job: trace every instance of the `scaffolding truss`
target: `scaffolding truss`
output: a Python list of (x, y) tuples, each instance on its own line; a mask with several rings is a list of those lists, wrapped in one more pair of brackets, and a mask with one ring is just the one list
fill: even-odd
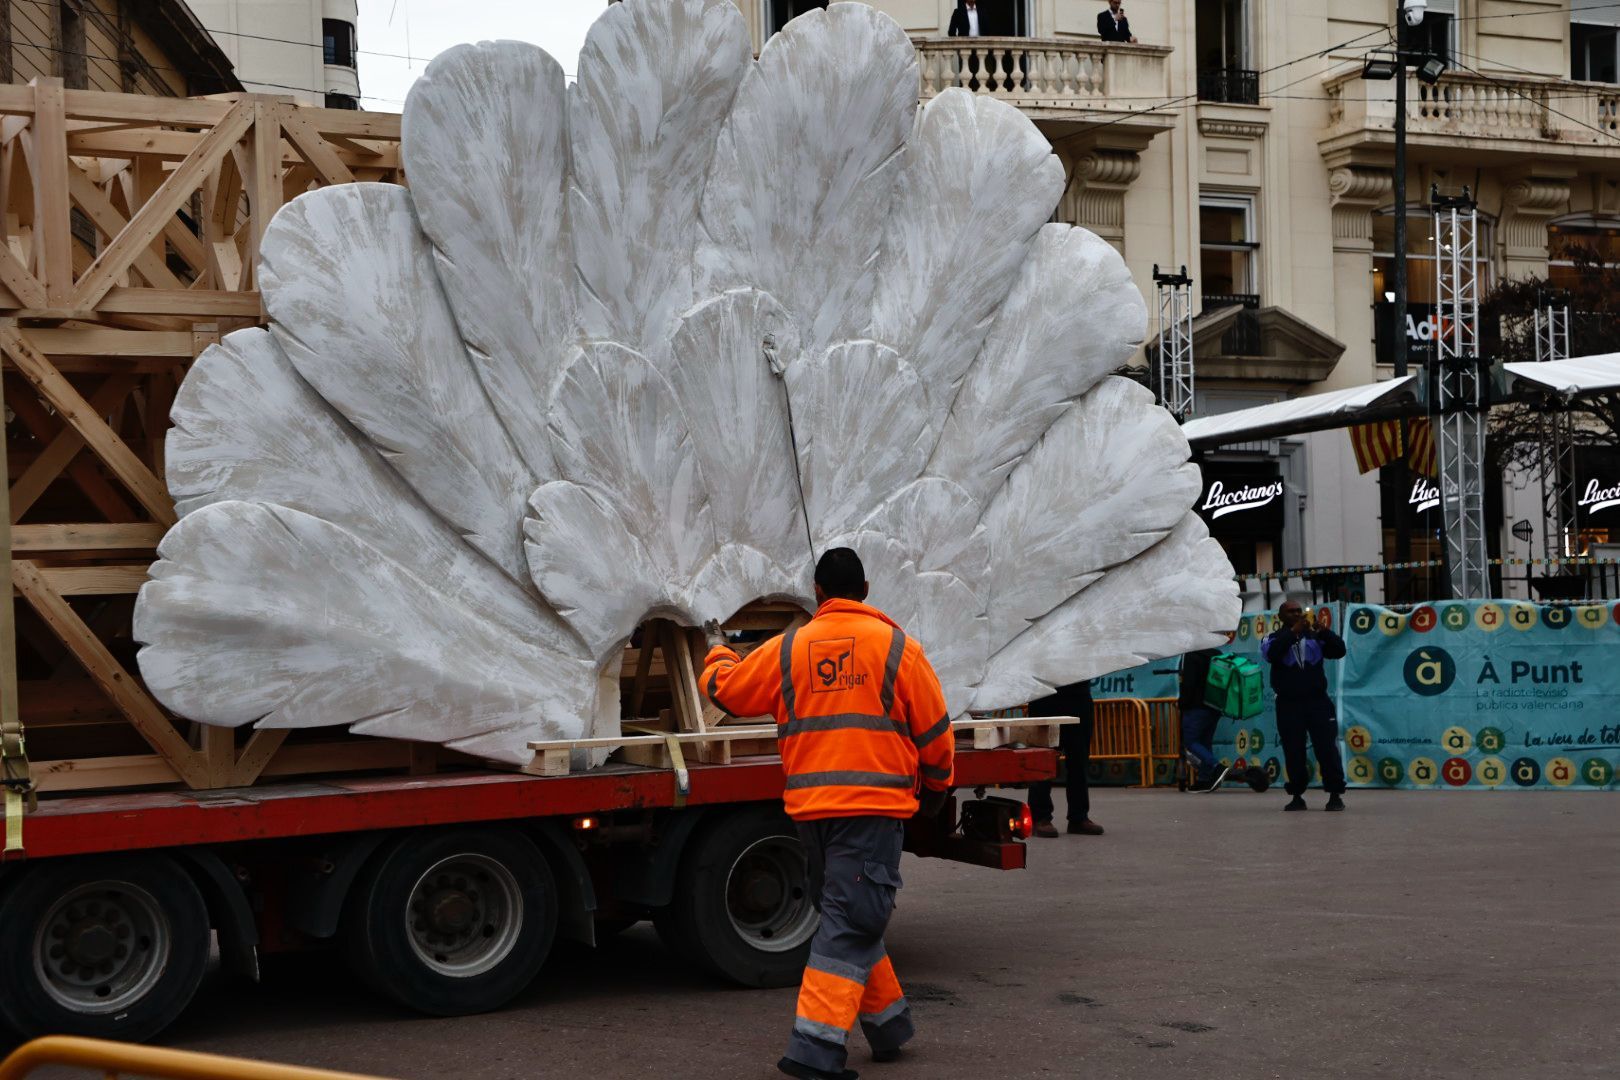
[(1154, 388), (1159, 400), (1181, 424), (1192, 416), (1194, 405), (1194, 377), (1191, 296), (1191, 280), (1184, 265), (1179, 274), (1164, 274), (1155, 264), (1153, 272), (1158, 304), (1158, 346)]
[[(1577, 500), (1572, 413), (1554, 401), (1544, 405), (1540, 418), (1539, 468), (1543, 501), (1543, 527), (1544, 557), (1551, 560), (1575, 554)], [(1535, 311), (1535, 344), (1537, 362), (1560, 360), (1569, 358), (1570, 311), (1567, 305), (1549, 304)]]
[(1489, 570), (1484, 509), (1486, 375), (1479, 353), (1479, 261), (1477, 207), (1466, 187), (1461, 196), (1442, 196), (1436, 187), (1431, 193), (1435, 239), (1438, 333), (1436, 337), (1433, 408), (1438, 415), (1435, 422), (1448, 573), (1453, 597), (1467, 599), (1489, 596)]

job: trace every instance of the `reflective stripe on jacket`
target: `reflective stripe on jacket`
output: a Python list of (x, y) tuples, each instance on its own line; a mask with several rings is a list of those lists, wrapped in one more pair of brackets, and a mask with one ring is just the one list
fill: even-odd
[(866, 815), (908, 818), (917, 811), (916, 784), (943, 791), (951, 781), (954, 744), (942, 688), (920, 645), (877, 609), (851, 600), (832, 599), (823, 604), (809, 623), (766, 641), (744, 660), (728, 647), (716, 647), (708, 654), (700, 686), (715, 705), (733, 716), (775, 716), (786, 778), (785, 809), (794, 820)]

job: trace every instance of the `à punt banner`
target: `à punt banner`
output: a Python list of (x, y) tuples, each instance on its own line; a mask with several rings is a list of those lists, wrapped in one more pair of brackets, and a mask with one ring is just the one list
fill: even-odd
[(1342, 629), (1349, 650), (1337, 676), (1341, 739), (1352, 784), (1371, 787), (1501, 789), (1612, 789), (1620, 763), (1620, 604), (1553, 604), (1507, 601), (1438, 602), (1405, 613), (1370, 605), (1349, 605)]

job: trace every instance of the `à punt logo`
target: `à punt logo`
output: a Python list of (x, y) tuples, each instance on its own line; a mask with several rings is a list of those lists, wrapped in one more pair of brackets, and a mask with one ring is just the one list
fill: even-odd
[(1599, 480), (1590, 480), (1579, 502), (1579, 506), (1591, 512), (1597, 512), (1620, 504), (1620, 483), (1606, 488), (1601, 486)]
[(1283, 494), (1285, 484), (1280, 480), (1264, 484), (1250, 484), (1228, 491), (1221, 480), (1211, 482), (1202, 510), (1213, 511), (1212, 518), (1218, 518), (1231, 513), (1253, 510), (1267, 505)]

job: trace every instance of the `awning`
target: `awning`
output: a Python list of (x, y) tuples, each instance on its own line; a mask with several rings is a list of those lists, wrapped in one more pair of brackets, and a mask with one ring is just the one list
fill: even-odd
[(1275, 403), (1194, 419), (1184, 425), (1183, 431), (1194, 448), (1205, 449), (1229, 443), (1280, 437), (1307, 432), (1340, 428), (1405, 415), (1421, 415), (1416, 396), (1416, 376), (1408, 375), (1400, 378), (1349, 389), (1299, 397)]
[(1516, 390), (1535, 389), (1568, 396), (1620, 389), (1620, 352), (1543, 362), (1519, 362), (1507, 363), (1502, 366), (1517, 382)]

